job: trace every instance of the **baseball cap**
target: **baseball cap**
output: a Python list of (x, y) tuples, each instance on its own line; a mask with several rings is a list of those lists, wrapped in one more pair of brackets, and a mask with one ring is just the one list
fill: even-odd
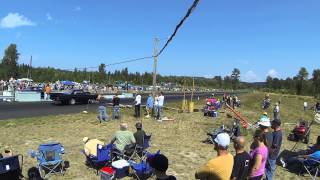
[(220, 135), (219, 133), (215, 139), (214, 138), (215, 143), (216, 143), (220, 146), (225, 147), (229, 146), (230, 142), (230, 136), (226, 133), (220, 133)]

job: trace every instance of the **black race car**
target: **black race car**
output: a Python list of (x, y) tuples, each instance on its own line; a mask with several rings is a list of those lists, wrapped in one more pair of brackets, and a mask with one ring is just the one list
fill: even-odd
[(97, 99), (98, 95), (96, 94), (92, 94), (89, 92), (85, 92), (82, 90), (70, 90), (72, 91), (64, 92), (50, 93), (50, 99), (54, 101), (55, 103), (57, 102), (61, 102), (59, 103), (67, 105), (69, 104), (73, 105), (77, 103), (86, 104), (87, 104)]

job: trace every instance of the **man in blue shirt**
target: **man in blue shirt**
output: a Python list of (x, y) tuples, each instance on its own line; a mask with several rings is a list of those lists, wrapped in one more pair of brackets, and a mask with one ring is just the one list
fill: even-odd
[(287, 160), (282, 159), (280, 160), (282, 164), (283, 167), (287, 167), (294, 164), (299, 163), (299, 162), (309, 166), (315, 165), (318, 162), (315, 161), (318, 161), (320, 161), (320, 150), (318, 150), (313, 153), (308, 155), (304, 155), (292, 157), (287, 159)]
[(146, 108), (147, 116), (145, 117), (149, 118), (150, 116), (150, 114), (152, 110), (154, 105), (154, 101), (152, 96), (150, 93), (147, 99), (146, 106)]

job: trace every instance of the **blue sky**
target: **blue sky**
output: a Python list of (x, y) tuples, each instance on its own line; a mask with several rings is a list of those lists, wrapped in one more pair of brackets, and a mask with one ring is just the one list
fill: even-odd
[[(193, 15), (188, 19), (171, 44), (159, 58), (159, 73), (165, 75), (211, 76), (218, 75), (228, 75), (235, 66), (241, 70), (242, 80), (247, 81), (263, 81), (268, 74), (282, 78), (295, 75), (301, 66), (307, 67), (311, 75), (313, 69), (319, 68), (320, 50), (320, 10), (320, 1), (316, 0), (303, 1), (299, 0), (243, 0), (239, 1), (233, 0), (201, 0)], [(166, 39), (172, 32), (175, 26), (191, 4), (192, 0), (142, 0), (138, 1), (124, 0), (94, 0), (90, 1), (82, 0), (28, 0), (28, 2), (21, 0), (0, 0), (0, 54), (2, 58), (4, 49), (11, 43), (16, 43), (21, 54), (20, 63), (27, 63), (33, 54), (33, 66), (51, 66), (61, 68), (90, 67), (103, 63), (109, 64), (123, 59), (147, 56), (153, 54), (153, 42), (155, 35), (163, 39), (158, 46), (162, 47)], [(128, 67), (130, 71), (152, 71), (152, 60), (143, 61), (109, 67), (109, 71)]]

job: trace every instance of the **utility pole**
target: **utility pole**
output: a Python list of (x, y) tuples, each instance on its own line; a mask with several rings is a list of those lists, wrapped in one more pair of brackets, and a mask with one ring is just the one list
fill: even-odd
[[(31, 79), (32, 77), (31, 73), (32, 63), (32, 56), (31, 54), (31, 59), (30, 59), (28, 71), (27, 75), (28, 76), (26, 77)], [(29, 76), (30, 74), (30, 78)]]
[(158, 50), (158, 42), (159, 40), (156, 36), (155, 38), (154, 53), (154, 60), (153, 75), (153, 93), (152, 91), (153, 97), (155, 97), (156, 87), (157, 70), (157, 66), (158, 56), (157, 58)]

